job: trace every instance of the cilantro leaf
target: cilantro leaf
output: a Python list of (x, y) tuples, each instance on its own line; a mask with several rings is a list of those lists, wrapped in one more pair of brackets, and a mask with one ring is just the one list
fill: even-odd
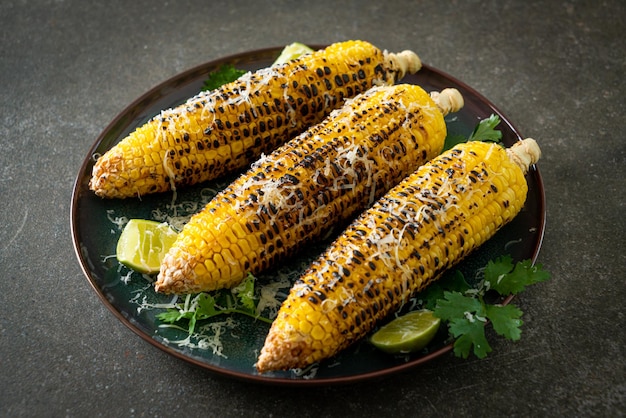
[(486, 320), (486, 313), (484, 303), (479, 299), (472, 296), (466, 296), (458, 292), (444, 292), (444, 299), (438, 301), (433, 313), (435, 316), (448, 321), (449, 332), (456, 340), (454, 344), (454, 351), (457, 356), (465, 358), (469, 356), (472, 346), (474, 349), (474, 353), (478, 358), (483, 358), (491, 349), (487, 342), (484, 331), (484, 327)]
[(205, 319), (215, 315), (219, 313), (218, 309), (216, 309), (216, 302), (215, 298), (211, 295), (203, 292), (197, 295), (196, 301), (197, 303), (195, 311), (195, 316), (199, 319)]
[(444, 291), (444, 298), (437, 301), (433, 314), (443, 320), (453, 321), (458, 318), (466, 318), (468, 313), (472, 315), (478, 314), (481, 317), (485, 317), (484, 308), (482, 302), (478, 299), (470, 296), (466, 296), (458, 292), (454, 292)]
[(481, 120), (475, 127), (469, 137), (459, 134), (448, 134), (444, 143), (443, 151), (446, 151), (459, 144), (470, 141), (484, 141), (499, 142), (502, 137), (502, 132), (496, 129), (497, 126), (501, 121), (498, 115), (492, 114), (489, 118)]
[(178, 303), (173, 307), (157, 315), (158, 319), (165, 323), (172, 324), (178, 324), (182, 321), (187, 321), (187, 330), (190, 336), (194, 333), (197, 322), (219, 315), (228, 314), (241, 314), (249, 316), (267, 323), (272, 323), (271, 319), (257, 315), (256, 310), (257, 299), (255, 296), (255, 277), (249, 274), (241, 284), (232, 289), (223, 289), (212, 293), (204, 292), (198, 294), (194, 296), (188, 294), (182, 303)]
[(237, 297), (241, 306), (254, 314), (256, 307), (256, 301), (254, 291), (255, 278), (249, 273), (248, 275), (239, 285), (232, 289), (232, 291)]
[(481, 359), (487, 356), (492, 350), (485, 336), (485, 331), (484, 322), (479, 321), (474, 319), (473, 321), (466, 318), (456, 318), (449, 323), (449, 331), (457, 339), (454, 343), (454, 352), (456, 356), (467, 359), (473, 346), (473, 351), (476, 356)]
[(418, 298), (422, 300), (423, 307), (426, 309), (433, 310), (438, 300), (444, 298), (444, 291), (453, 291), (462, 293), (471, 288), (470, 287), (461, 271), (455, 270), (454, 272), (431, 284), (419, 294)]
[(492, 114), (489, 118), (481, 120), (475, 128), (468, 140), (471, 141), (484, 141), (499, 142), (502, 137), (502, 132), (494, 128), (501, 122), (499, 116)]
[[(540, 265), (533, 266), (531, 260), (522, 261), (514, 264), (510, 256), (502, 256), (488, 262), (484, 270), (484, 280), (476, 289), (470, 288), (464, 280), (462, 274), (458, 274), (442, 287), (438, 289), (433, 289), (429, 297), (437, 297), (433, 312), (435, 316), (447, 321), (449, 333), (455, 340), (454, 345), (454, 352), (458, 357), (467, 358), (472, 351), (479, 358), (483, 358), (492, 350), (485, 337), (485, 324), (489, 321), (497, 334), (511, 341), (516, 341), (521, 338), (522, 312), (519, 308), (511, 304), (503, 305), (486, 303), (484, 296), (487, 291), (493, 290), (502, 295), (516, 294), (524, 290), (526, 286), (548, 280), (550, 276)], [(456, 290), (445, 286), (457, 286)], [(432, 302), (426, 299), (426, 304)]]
[[(495, 284), (496, 284), (504, 277), (513, 270), (514, 266), (512, 259), (509, 255), (501, 256), (494, 260), (490, 260), (487, 264), (484, 270), (484, 278), (490, 288)], [(508, 295), (508, 292), (502, 293), (499, 294)]]
[(177, 310), (172, 309), (162, 313), (158, 314), (159, 319), (160, 319), (164, 322), (170, 323), (174, 323), (184, 318), (188, 319), (193, 315), (186, 315), (182, 313)]
[(513, 267), (510, 259), (500, 258), (494, 262), (490, 262), (485, 269), (485, 281), (489, 283), (489, 287), (495, 290), (502, 295), (515, 294), (519, 293), (524, 290), (529, 285), (545, 281), (550, 278), (550, 274), (543, 270), (541, 265), (537, 265), (533, 266), (531, 260), (526, 260), (518, 263)]
[(242, 75), (246, 73), (246, 71), (235, 68), (232, 64), (224, 64), (218, 69), (210, 73), (209, 74), (208, 79), (203, 83), (202, 91), (213, 90), (218, 88), (223, 85), (233, 81), (240, 77)]
[(522, 311), (511, 303), (507, 305), (486, 305), (486, 311), (487, 317), (491, 322), (496, 333), (510, 340), (515, 341), (519, 340), (521, 336), (521, 330), (520, 328), (523, 323), (521, 319)]

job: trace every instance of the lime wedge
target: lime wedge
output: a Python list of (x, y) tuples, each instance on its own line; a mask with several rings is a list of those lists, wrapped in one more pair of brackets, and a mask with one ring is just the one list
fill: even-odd
[(166, 224), (150, 220), (138, 219), (131, 219), (124, 228), (117, 244), (116, 255), (120, 263), (138, 272), (148, 274), (158, 273), (161, 261), (176, 239), (177, 233)]
[(286, 63), (303, 55), (308, 53), (313, 52), (313, 49), (304, 44), (297, 42), (288, 45), (284, 48), (279, 56), (273, 64), (273, 65)]
[(431, 310), (421, 310), (411, 312), (396, 318), (387, 324), (383, 326), (371, 336), (370, 341), (374, 346), (383, 351), (392, 354), (407, 353), (417, 351), (422, 349), (428, 345), (435, 335), (440, 325), (440, 319), (435, 317)]

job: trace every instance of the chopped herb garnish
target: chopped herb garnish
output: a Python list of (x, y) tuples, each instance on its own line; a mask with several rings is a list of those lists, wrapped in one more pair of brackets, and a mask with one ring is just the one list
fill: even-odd
[(171, 324), (177, 323), (181, 327), (181, 323), (187, 323), (187, 330), (190, 335), (194, 333), (198, 321), (204, 320), (218, 315), (227, 314), (241, 314), (249, 316), (267, 323), (272, 323), (271, 319), (258, 315), (256, 309), (258, 300), (255, 294), (255, 277), (249, 273), (248, 276), (237, 286), (231, 289), (225, 289), (214, 292), (203, 292), (196, 295), (187, 295), (181, 303), (177, 303), (175, 308), (171, 308), (164, 312), (157, 315), (157, 318), (163, 322)]

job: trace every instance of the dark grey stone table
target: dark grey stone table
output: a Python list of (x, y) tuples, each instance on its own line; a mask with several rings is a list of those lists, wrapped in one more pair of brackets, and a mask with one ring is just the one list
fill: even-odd
[[(312, 2), (180, 1), (5, 1), (0, 4), (0, 307), (0, 416), (380, 416), (624, 416), (626, 412), (625, 330), (626, 224), (625, 220), (626, 130), (626, 3), (619, 1), (391, 1)], [(81, 272), (71, 244), (69, 215), (72, 187), (78, 169), (97, 136), (123, 108), (151, 87), (190, 67), (229, 54), (299, 41), (318, 45), (347, 39), (364, 39), (389, 50), (414, 49), (428, 63), (468, 83), (497, 105), (525, 135), (538, 139), (544, 152), (540, 165), (547, 201), (547, 228), (538, 261), (554, 275), (551, 281), (531, 288), (515, 300), (525, 313), (522, 340), (514, 344), (492, 337), (493, 352), (485, 360), (460, 360), (449, 354), (413, 370), (378, 381), (338, 387), (305, 388), (271, 387), (232, 380), (191, 366), (147, 344), (118, 321), (100, 301)]]

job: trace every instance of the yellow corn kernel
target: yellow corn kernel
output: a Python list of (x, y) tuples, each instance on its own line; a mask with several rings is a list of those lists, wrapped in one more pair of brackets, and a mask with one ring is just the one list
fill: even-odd
[(240, 240), (243, 238), (247, 235), (240, 223), (235, 223), (234, 225), (233, 223), (233, 228), (232, 230), (235, 236)]
[(221, 252), (219, 253), (215, 253), (213, 256), (213, 260), (217, 269), (221, 269), (225, 262)]
[(261, 244), (260, 243), (258, 239), (255, 235), (250, 234), (245, 237), (245, 239), (247, 242), (249, 249), (244, 253), (248, 254), (254, 252), (256, 252), (258, 248), (259, 249)]
[[(401, 85), (375, 87), (356, 97), (321, 123), (311, 128), (260, 160), (218, 195), (184, 227), (173, 247), (173, 256), (164, 258), (155, 286), (156, 291), (167, 293), (192, 293), (237, 285), (244, 276), (238, 273), (231, 277), (225, 276), (214, 282), (192, 273), (195, 265), (213, 257), (212, 250), (202, 251), (188, 245), (184, 237), (192, 234), (195, 238), (191, 242), (209, 239), (217, 241), (222, 249), (237, 245), (236, 235), (239, 228), (246, 232), (250, 248), (241, 251), (248, 258), (239, 261), (240, 269), (258, 274), (311, 242), (324, 236), (335, 223), (349, 220), (422, 164), (441, 152), (446, 135), (444, 115), (434, 100), (419, 86)], [(460, 94), (456, 91), (448, 91), (439, 98)]]
[(243, 253), (241, 248), (235, 243), (236, 244), (230, 246), (229, 249), (231, 251), (233, 259), (237, 260), (236, 264), (241, 264), (239, 260), (244, 260), (245, 254)]
[[(166, 191), (181, 186), (205, 181), (245, 167), (263, 153), (268, 153), (310, 126), (319, 122), (346, 99), (353, 97), (375, 85), (391, 85), (408, 73), (415, 73), (422, 66), (415, 53), (405, 52), (397, 54), (387, 53), (364, 41), (348, 41), (338, 43), (285, 64), (265, 68), (242, 76), (237, 80), (210, 92), (202, 92), (177, 107), (163, 111), (131, 133), (118, 144), (98, 158), (93, 168), (90, 187), (98, 196), (122, 198)], [(161, 154), (157, 161), (144, 161), (143, 156), (148, 150)], [(140, 176), (135, 167), (147, 168)], [(193, 160), (185, 157), (200, 155), (204, 157)]]
[[(281, 369), (301, 368), (333, 356), (371, 331), (380, 320), (398, 310), (410, 297), (433, 281), (493, 235), (503, 225), (512, 220), (523, 207), (527, 192), (525, 173), (539, 158), (539, 148), (531, 138), (518, 143), (507, 151), (500, 145), (476, 142), (458, 145), (420, 168), (391, 190), (349, 226), (306, 271), (291, 291), (272, 325), (256, 365), (259, 372)], [(321, 305), (333, 299), (335, 308), (329, 311)], [(496, 179), (506, 179), (502, 172), (508, 172), (508, 179), (495, 188)], [(312, 317), (312, 327), (299, 328)], [(310, 308), (303, 312), (302, 305)], [(451, 187), (441, 187), (445, 182)]]
[(213, 260), (207, 259), (209, 260), (205, 260), (204, 265), (205, 267), (207, 272), (215, 271), (216, 270), (216, 266)]
[(307, 333), (307, 334), (312, 332), (312, 328), (313, 328), (312, 324), (308, 321), (302, 321), (299, 328), (304, 332)]
[(326, 337), (326, 331), (319, 325), (317, 324), (312, 327), (310, 336), (315, 340), (321, 340)]
[(205, 265), (201, 263), (197, 265), (195, 269), (196, 274), (202, 275), (206, 275), (208, 272)]
[[(222, 233), (231, 244), (236, 244), (238, 241), (238, 239), (234, 232), (232, 228), (226, 228)], [(240, 224), (237, 223), (233, 224), (233, 228), (234, 227), (239, 225)]]
[(244, 256), (248, 255), (252, 252), (251, 247), (249, 243), (246, 239), (240, 239), (237, 243), (237, 245)]
[(216, 241), (220, 246), (222, 249), (222, 251), (229, 248), (230, 246), (230, 242), (227, 238), (227, 237), (222, 234), (216, 234)]

